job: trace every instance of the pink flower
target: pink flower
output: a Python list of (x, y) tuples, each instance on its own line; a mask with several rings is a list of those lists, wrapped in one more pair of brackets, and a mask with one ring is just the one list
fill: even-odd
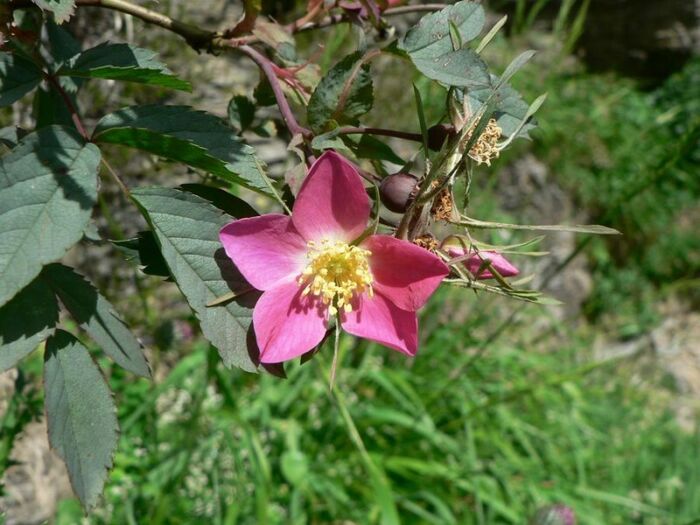
[[(520, 271), (502, 255), (495, 251), (471, 251), (469, 257), (464, 260), (463, 263), (467, 270), (479, 280), (493, 278), (493, 274), (490, 270), (488, 266), (484, 266), (484, 261), (489, 261), (494, 269), (503, 277), (509, 277), (519, 275)], [(451, 257), (459, 257), (464, 256), (466, 252), (465, 247), (457, 245), (451, 244), (443, 246)], [(479, 272), (480, 268), (483, 271)]]
[(264, 292), (257, 303), (253, 313), (253, 323), (262, 363), (276, 363), (292, 359), (309, 351), (321, 342), (328, 328), (329, 318), (336, 314), (343, 330), (353, 335), (370, 339), (412, 356), (417, 350), (417, 310), (422, 307), (450, 270), (437, 256), (411, 243), (386, 235), (372, 235), (356, 243), (369, 224), (370, 201), (355, 167), (337, 153), (329, 151), (323, 154), (313, 165), (297, 196), (291, 216), (272, 214), (237, 220), (221, 229), (220, 238), (227, 254), (252, 286)]

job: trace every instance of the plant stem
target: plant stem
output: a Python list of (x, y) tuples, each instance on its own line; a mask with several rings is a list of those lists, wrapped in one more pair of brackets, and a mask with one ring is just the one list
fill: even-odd
[(421, 142), (422, 138), (421, 134), (381, 128), (365, 127), (344, 126), (337, 129), (336, 132), (341, 135), (360, 134), (364, 134), (384, 136), (397, 138), (417, 142)]
[(299, 125), (280, 86), (278, 77), (275, 73), (270, 60), (252, 47), (247, 45), (238, 46), (239, 50), (250, 57), (261, 69), (267, 78), (271, 86), (278, 106), (284, 120), (288, 128), (293, 135), (299, 134), (306, 138), (313, 134), (310, 130)]
[(60, 84), (60, 82), (51, 74), (47, 74), (45, 77), (49, 84), (58, 92), (65, 104), (71, 116), (71, 118), (76, 128), (82, 137), (88, 142), (91, 140), (75, 106), (65, 90)]

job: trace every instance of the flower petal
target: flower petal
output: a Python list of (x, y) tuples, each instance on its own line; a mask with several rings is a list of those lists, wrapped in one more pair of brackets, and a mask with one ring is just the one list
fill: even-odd
[(313, 163), (294, 204), (292, 216), (296, 228), (306, 240), (320, 240), (324, 239), (350, 242), (360, 236), (367, 226), (370, 213), (370, 202), (356, 168), (348, 161), (334, 151), (327, 151)]
[(387, 297), (397, 306), (405, 310), (415, 311), (424, 305), (443, 279), (449, 273), (449, 269), (437, 256), (425, 249), (406, 241), (400, 240), (387, 235), (376, 235), (370, 237), (362, 243), (362, 247), (371, 251), (370, 267), (374, 280), (373, 286), (375, 290)]
[(261, 216), (237, 220), (223, 227), (220, 232), (220, 239), (227, 254), (232, 260), (246, 280), (254, 287), (261, 290), (268, 290), (281, 281), (300, 274), (304, 267), (306, 258), (306, 243), (295, 229), (290, 217), (279, 214), (268, 214)]
[[(502, 255), (495, 251), (480, 251), (472, 253), (470, 257), (463, 262), (468, 271), (474, 275), (478, 280), (493, 278), (493, 273), (487, 268), (480, 273), (479, 270), (486, 259), (489, 260), (497, 272), (503, 277), (509, 277), (519, 275), (519, 270)], [(448, 254), (453, 257), (463, 256), (465, 252), (463, 248), (448, 248)]]
[(372, 298), (365, 293), (356, 300), (356, 309), (349, 313), (343, 312), (341, 325), (344, 330), (353, 335), (375, 341), (413, 357), (417, 350), (417, 317), (415, 312), (403, 310), (394, 305), (392, 301), (377, 292)]
[(287, 281), (265, 291), (257, 303), (253, 313), (253, 324), (260, 353), (260, 362), (265, 363), (277, 363), (292, 359), (309, 351), (321, 342), (326, 332), (325, 314), (328, 309), (313, 297), (301, 297), (302, 287), (295, 281)]

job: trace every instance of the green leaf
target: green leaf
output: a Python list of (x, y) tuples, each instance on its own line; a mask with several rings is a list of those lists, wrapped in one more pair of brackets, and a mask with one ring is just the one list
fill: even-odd
[[(59, 125), (75, 129), (75, 125), (71, 114), (59, 92), (52, 85), (45, 87), (39, 87), (36, 92), (33, 101), (33, 114), (36, 124), (36, 130), (53, 125)], [(71, 99), (72, 103), (77, 107), (77, 103), (75, 93), (67, 92), (67, 96)]]
[(170, 278), (170, 272), (161, 252), (153, 232), (149, 231), (143, 231), (138, 233), (138, 237), (119, 241), (112, 241), (119, 251), (121, 251), (129, 261), (134, 261), (137, 265), (142, 266), (143, 273), (150, 275)]
[(190, 183), (181, 185), (180, 189), (190, 192), (204, 199), (222, 211), (233, 217), (240, 218), (252, 217), (260, 215), (252, 206), (242, 199), (220, 188), (215, 187), (203, 184)]
[(56, 334), (48, 339), (44, 363), (45, 407), (48, 423), (48, 435), (51, 446), (65, 462), (73, 489), (86, 510), (94, 507), (103, 488), (109, 470), (112, 466), (118, 438), (118, 423), (111, 393), (100, 372), (84, 346), (73, 335), (58, 329)]
[[(519, 131), (518, 130), (523, 119), (526, 115), (529, 107), (520, 94), (507, 83), (503, 83), (495, 92), (492, 88), (471, 89), (466, 91), (472, 112), (476, 113), (493, 93), (492, 101), (495, 109), (493, 116), (502, 130), (503, 137), (508, 137), (517, 132), (517, 137), (527, 138), (530, 131), (536, 127), (536, 121), (532, 119), (525, 123)], [(499, 77), (492, 76), (492, 81), (494, 85), (499, 83)]]
[[(472, 87), (483, 87), (490, 85), (487, 67), (479, 55), (470, 49), (461, 47), (479, 35), (485, 22), (485, 15), (482, 6), (473, 2), (461, 1), (438, 12), (424, 16), (406, 35), (398, 47), (407, 52), (418, 69), (429, 78), (451, 86)], [(457, 39), (460, 47), (456, 49), (454, 44)]]
[(450, 23), (459, 34), (461, 45), (465, 45), (479, 35), (485, 23), (485, 13), (482, 5), (469, 1), (460, 1), (437, 12), (426, 15), (421, 18), (417, 25), (410, 29), (400, 44), (399, 47), (411, 55), (416, 54), (433, 57), (441, 56), (454, 50), (450, 28)]
[(562, 231), (578, 233), (585, 233), (603, 235), (620, 235), (621, 233), (615, 229), (599, 225), (532, 225), (514, 224), (484, 221), (467, 217), (462, 217), (462, 219), (458, 224), (469, 227), (488, 229), (510, 229), (523, 230), (546, 231)]
[(406, 162), (394, 152), (393, 149), (381, 140), (369, 134), (362, 134), (359, 138), (348, 136), (347, 135), (342, 137), (346, 145), (350, 147), (354, 154), (359, 158), (364, 158), (381, 161), (387, 161), (395, 164), (402, 165)]
[(75, 0), (32, 0), (34, 4), (43, 10), (53, 13), (55, 21), (60, 24), (68, 20), (73, 15), (75, 8)]
[(58, 73), (60, 75), (76, 77), (109, 79), (134, 82), (161, 86), (186, 91), (191, 91), (191, 84), (176, 77), (164, 64), (157, 60), (155, 52), (125, 44), (114, 44), (106, 43), (87, 50), (72, 58)]
[(239, 133), (248, 128), (252, 125), (255, 115), (255, 103), (247, 97), (242, 95), (235, 95), (229, 102), (227, 111), (229, 123), (234, 130)]
[(39, 85), (42, 79), (42, 72), (38, 67), (28, 60), (18, 55), (2, 52), (0, 55), (0, 107), (12, 104), (31, 91)]
[(184, 106), (146, 105), (125, 108), (101, 118), (93, 135), (94, 140), (133, 147), (204, 170), (230, 182), (242, 185), (258, 192), (269, 195), (269, 188), (261, 161), (257, 159), (252, 148), (241, 141), (218, 117)]
[(373, 90), (372, 81), (369, 71), (369, 65), (365, 64), (357, 67), (358, 61), (362, 58), (362, 54), (358, 52), (347, 56), (330, 69), (321, 80), (311, 96), (307, 109), (307, 116), (308, 122), (312, 129), (317, 132), (324, 131), (327, 123), (332, 120), (340, 124), (355, 123), (360, 116), (366, 113), (371, 109), (373, 102)]
[(0, 262), (0, 305), (4, 304), (39, 274), (41, 267), (62, 257), (69, 248), (79, 240), (88, 224), (97, 193), (97, 172), (101, 151), (93, 144), (87, 144), (74, 132), (66, 128), (50, 126), (28, 135), (9, 153), (0, 160)]
[(38, 277), (0, 309), (0, 373), (16, 366), (17, 362), (30, 353), (44, 340), (51, 334), (58, 320), (58, 304), (53, 293)]
[(150, 370), (140, 344), (117, 315), (112, 306), (88, 281), (68, 267), (56, 263), (45, 267), (42, 274), (46, 282), (55, 292), (63, 304), (79, 325), (83, 328), (108, 356), (125, 369), (143, 377), (150, 377)]
[(241, 276), (225, 253), (219, 239), (219, 230), (232, 220), (205, 200), (188, 192), (164, 188), (139, 188), (132, 191), (132, 196), (141, 209), (155, 233), (165, 259), (176, 282), (200, 321), (203, 334), (217, 348), (226, 367), (236, 366), (248, 371), (256, 370), (257, 350), (251, 324), (253, 306), (258, 296), (256, 292), (243, 293), (224, 306), (207, 308), (208, 303), (233, 291), (237, 293), (250, 289), (250, 285)]
[(9, 127), (0, 128), (0, 156), (16, 147), (16, 146), (23, 137), (27, 135), (27, 131), (21, 128), (14, 126), (7, 126)]

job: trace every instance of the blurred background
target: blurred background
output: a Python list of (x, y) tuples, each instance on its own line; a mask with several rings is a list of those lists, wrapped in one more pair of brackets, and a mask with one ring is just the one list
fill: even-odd
[[(139, 380), (101, 359), (117, 401), (121, 428), (119, 448), (102, 503), (88, 519), (72, 496), (63, 467), (48, 449), (41, 397), (41, 356), (35, 354), (17, 369), (0, 375), (0, 505), (5, 523), (175, 524), (380, 523), (397, 514), (403, 523), (464, 524), (525, 524), (546, 505), (563, 504), (574, 510), (579, 524), (700, 524), (700, 234), (700, 3), (695, 0), (486, 0), (490, 26), (507, 13), (507, 26), (483, 53), (493, 69), (500, 72), (521, 50), (536, 49), (539, 53), (511, 82), (529, 100), (548, 92), (532, 141), (520, 141), (489, 168), (478, 169), (471, 195), (470, 216), (485, 220), (530, 223), (598, 223), (621, 230), (622, 236), (600, 238), (564, 233), (549, 234), (538, 247), (546, 256), (513, 258), (536, 287), (564, 303), (558, 307), (542, 307), (461, 289), (442, 289), (422, 312), (420, 353), (413, 361), (379, 346), (344, 337), (334, 393), (328, 392), (329, 351), (303, 365), (289, 363), (286, 380), (225, 369), (201, 336), (194, 317), (174, 284), (141, 274), (107, 241), (86, 241), (67, 258), (101, 288), (146, 344), (156, 381)], [(106, 40), (126, 41), (158, 51), (173, 72), (196, 85), (192, 95), (108, 81), (91, 83), (78, 99), (88, 125), (122, 105), (154, 102), (183, 103), (226, 117), (232, 95), (251, 94), (259, 79), (256, 67), (238, 55), (198, 55), (175, 36), (115, 12), (83, 7), (67, 26), (85, 49)], [(419, 77), (408, 62), (385, 57), (373, 62), (376, 101), (366, 124), (417, 132), (412, 81), (421, 89), (430, 125), (444, 114), (445, 90)], [(113, 148), (105, 153), (130, 185), (176, 185), (201, 179), (201, 175), (150, 156)], [(124, 239), (146, 227), (137, 212), (105, 178), (97, 227), (102, 239)], [(212, 29), (233, 24), (242, 10), (239, 2), (163, 0), (149, 7)], [(302, 56), (317, 56), (324, 71), (357, 45), (358, 32), (345, 25), (298, 36)], [(276, 176), (282, 176), (295, 160), (285, 149), (287, 136), (279, 137), (274, 106), (256, 113), (262, 135), (247, 136)], [(42, 93), (0, 113), (0, 124), (28, 127), (59, 105)], [(283, 23), (303, 14), (305, 1), (264, 1), (265, 12)], [(476, 234), (481, 241), (508, 244), (534, 237), (504, 230)], [(416, 14), (390, 18), (400, 35), (418, 19)], [(411, 155), (413, 144), (390, 141), (399, 156)], [(263, 212), (272, 204), (246, 195)]]

